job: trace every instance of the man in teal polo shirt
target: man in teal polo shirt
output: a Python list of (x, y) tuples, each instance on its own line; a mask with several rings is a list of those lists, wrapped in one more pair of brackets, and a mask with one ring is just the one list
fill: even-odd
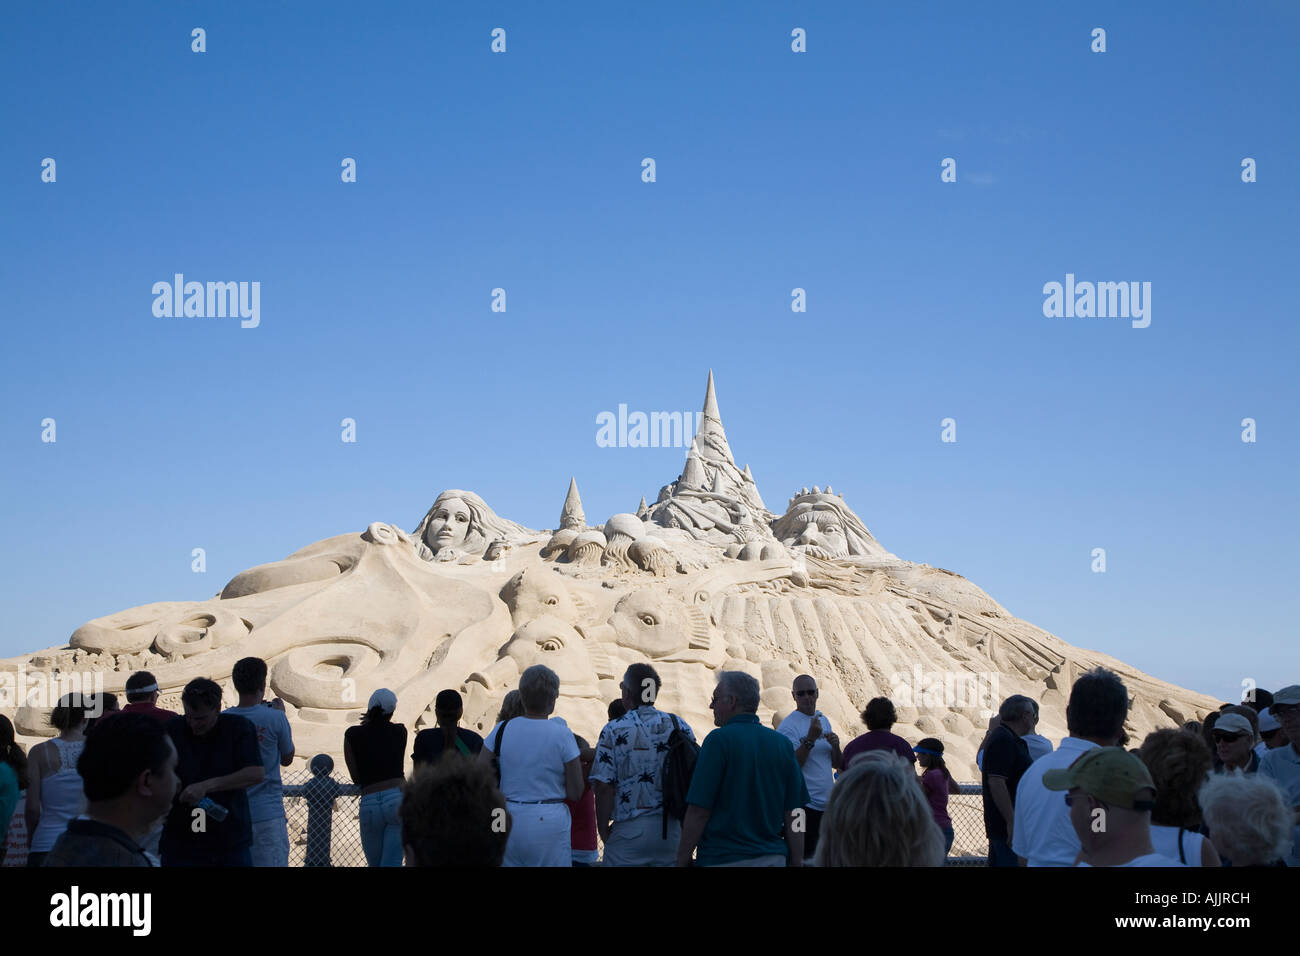
[(701, 866), (802, 866), (805, 823), (802, 817), (809, 800), (803, 775), (786, 737), (761, 725), (756, 714), (761, 690), (754, 677), (739, 671), (721, 671), (710, 706), (717, 728), (704, 740), (686, 798), (688, 807), (677, 852), (677, 866), (690, 866), (692, 854), (698, 848), (695, 863)]

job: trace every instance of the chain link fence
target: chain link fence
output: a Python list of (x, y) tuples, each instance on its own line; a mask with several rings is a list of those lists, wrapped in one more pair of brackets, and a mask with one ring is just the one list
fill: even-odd
[(367, 865), (360, 834), (360, 788), (350, 783), (344, 783), (333, 775), (333, 761), (323, 754), (311, 760), (311, 767), (282, 775), (285, 808), (290, 848), (289, 863), (290, 867), (363, 867)]
[(987, 866), (988, 842), (984, 827), (982, 788), (981, 783), (962, 783), (960, 793), (948, 797), (948, 812), (953, 824), (954, 842), (946, 862), (951, 866)]

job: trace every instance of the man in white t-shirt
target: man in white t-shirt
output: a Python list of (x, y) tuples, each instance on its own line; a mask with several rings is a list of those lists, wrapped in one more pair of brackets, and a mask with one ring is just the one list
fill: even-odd
[(1067, 768), (1049, 770), (1043, 777), (1043, 786), (1051, 791), (1068, 791), (1066, 798), (1073, 827), (1082, 847), (1081, 866), (1108, 867), (1182, 867), (1182, 863), (1155, 853), (1150, 836), (1150, 813), (1155, 804), (1155, 788), (1151, 777), (1141, 760), (1119, 747), (1100, 747), (1089, 751)]
[(232, 680), (239, 695), (239, 705), (224, 712), (247, 718), (256, 727), (259, 751), (265, 772), (264, 782), (249, 788), (247, 793), (253, 837), (251, 853), (253, 867), (288, 867), (289, 847), (280, 768), (292, 764), (295, 752), (291, 730), (283, 702), (277, 697), (271, 702), (264, 701), (268, 668), (262, 659), (250, 657), (237, 661), (232, 671)]
[(1016, 792), (1012, 850), (1030, 866), (1072, 866), (1080, 850), (1080, 843), (1071, 823), (1070, 814), (1061, 797), (1042, 786), (1045, 772), (1068, 767), (1088, 751), (1098, 747), (1115, 746), (1122, 732), (1129, 705), (1127, 689), (1117, 674), (1103, 668), (1097, 668), (1080, 676), (1073, 685), (1066, 711), (1069, 736), (1063, 738), (1058, 749), (1035, 760), (1021, 778)]
[(816, 852), (821, 820), (833, 784), (833, 770), (841, 769), (842, 757), (839, 739), (832, 731), (829, 719), (816, 708), (819, 693), (815, 680), (809, 675), (800, 675), (793, 682), (792, 693), (797, 708), (780, 723), (778, 731), (790, 740), (802, 771), (809, 798), (805, 811), (804, 859), (811, 859)]

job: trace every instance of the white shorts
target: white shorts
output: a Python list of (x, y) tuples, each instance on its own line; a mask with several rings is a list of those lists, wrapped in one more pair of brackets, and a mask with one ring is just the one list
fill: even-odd
[(604, 845), (604, 864), (608, 866), (674, 866), (681, 835), (681, 822), (673, 818), (668, 819), (667, 838), (663, 838), (663, 818), (661, 810), (626, 821), (613, 822), (609, 840)]
[(507, 808), (511, 818), (511, 825), (503, 865), (507, 867), (572, 867), (571, 838), (571, 818), (568, 807), (564, 803), (525, 804), (508, 801)]

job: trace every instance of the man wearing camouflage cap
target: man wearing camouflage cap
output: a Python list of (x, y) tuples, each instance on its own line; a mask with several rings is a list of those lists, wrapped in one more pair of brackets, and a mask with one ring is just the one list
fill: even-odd
[(1180, 867), (1180, 862), (1155, 853), (1150, 836), (1150, 811), (1154, 807), (1155, 787), (1149, 772), (1140, 760), (1120, 747), (1100, 747), (1088, 751), (1067, 768), (1049, 770), (1043, 775), (1042, 784), (1049, 790), (1066, 791), (1065, 799), (1070, 808), (1072, 825), (1082, 844), (1079, 866)]

